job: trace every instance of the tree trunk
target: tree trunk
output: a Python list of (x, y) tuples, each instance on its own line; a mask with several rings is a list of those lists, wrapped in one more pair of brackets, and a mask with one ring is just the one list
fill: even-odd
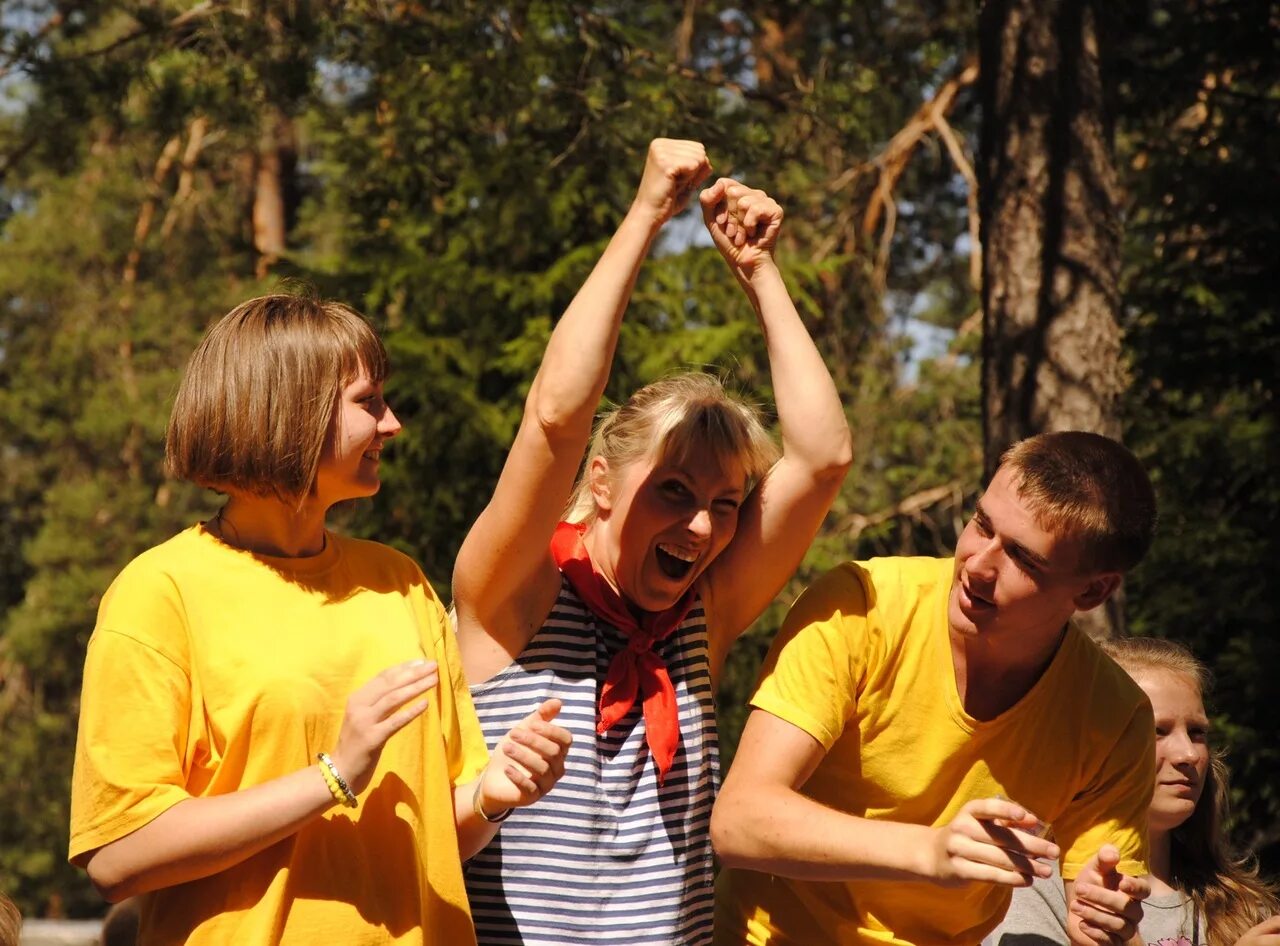
[[(1103, 4), (1086, 0), (988, 0), (980, 13), (980, 96), (982, 107), (979, 174), (983, 264), (983, 397), (986, 476), (991, 477), (1005, 448), (1019, 439), (1042, 431), (1080, 429), (1118, 437), (1117, 401), (1123, 387), (1118, 320), (1121, 221), (1119, 191), (1112, 155), (1112, 133), (1104, 95)], [(1091, 633), (1109, 635), (1122, 632), (1120, 601), (1084, 617)]]

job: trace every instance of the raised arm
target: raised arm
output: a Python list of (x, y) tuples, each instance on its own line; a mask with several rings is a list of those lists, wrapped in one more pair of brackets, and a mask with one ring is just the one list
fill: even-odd
[(743, 505), (734, 541), (711, 566), (707, 580), (712, 604), (709, 616), (713, 666), (718, 667), (730, 645), (770, 603), (800, 563), (835, 496), (852, 461), (851, 435), (833, 380), (793, 304), (773, 255), (784, 215), (780, 206), (763, 192), (722, 177), (700, 196), (705, 223), (716, 245), (753, 305), (763, 332), (781, 430), (783, 455)]
[(547, 546), (565, 504), (591, 433), (593, 418), (609, 374), (620, 325), (642, 262), (662, 225), (682, 209), (693, 189), (711, 172), (704, 148), (696, 142), (658, 139), (650, 144), (642, 180), (633, 204), (590, 275), (554, 329), (527, 398), (522, 420), (491, 500), (466, 537), (456, 562), (453, 589), (462, 658), (468, 679), (480, 682), (499, 670), (524, 648), (558, 591), (558, 577)]
[(805, 796), (799, 791), (824, 757), (823, 745), (803, 730), (758, 708), (750, 715), (731, 768), (713, 810), (711, 833), (716, 852), (726, 866), (745, 868), (798, 879), (833, 881), (865, 879), (926, 881), (950, 887), (975, 880), (1012, 886), (1028, 886), (1033, 876), (1047, 877), (1053, 872), (1048, 861), (1059, 857), (1057, 846), (1030, 833), (1039, 821), (1021, 806), (1002, 798), (982, 799), (966, 803), (948, 825), (937, 827), (867, 819), (840, 812)]

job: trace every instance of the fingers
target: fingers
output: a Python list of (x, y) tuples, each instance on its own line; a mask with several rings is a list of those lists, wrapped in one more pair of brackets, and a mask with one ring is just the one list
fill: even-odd
[(695, 141), (659, 138), (650, 143), (638, 197), (659, 213), (659, 219), (664, 221), (682, 210), (691, 194), (712, 172), (703, 144)]
[(572, 735), (568, 730), (551, 722), (561, 709), (560, 700), (547, 700), (507, 734), (498, 747), (505, 775), (519, 792), (520, 798), (513, 800), (513, 804), (528, 804), (550, 790), (564, 773), (565, 760), (572, 741)]
[(939, 830), (938, 845), (937, 878), (945, 883), (980, 881), (1015, 887), (1026, 887), (1036, 878), (1046, 878), (1052, 875), (1052, 865), (1060, 854), (1058, 846), (1034, 833), (1042, 826), (1037, 818), (1020, 805), (1003, 798), (976, 799), (966, 804), (949, 824)]
[(397, 709), (437, 685), (439, 680), (438, 665), (432, 661), (417, 661), (391, 668), (375, 677), (369, 693), (370, 698), (369, 705), (375, 722), (388, 719)]

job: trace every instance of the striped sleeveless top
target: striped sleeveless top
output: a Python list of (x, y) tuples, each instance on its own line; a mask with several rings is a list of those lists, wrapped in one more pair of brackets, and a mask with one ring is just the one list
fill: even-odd
[(702, 946), (711, 942), (713, 907), (712, 855), (708, 827), (718, 776), (718, 748), (704, 611), (698, 600), (682, 624), (656, 648), (667, 665), (677, 696), (681, 734), (673, 764), (661, 788), (645, 742), (641, 700), (607, 734), (596, 734), (599, 691), (614, 653), (626, 645), (626, 636), (587, 610), (565, 580), (545, 622), (516, 661), (471, 692), (489, 749), (544, 700), (555, 696), (565, 704), (556, 722), (574, 735), (563, 777), (550, 793), (531, 807), (514, 810), (491, 843), (468, 863), (464, 873), (480, 946), (590, 944)]

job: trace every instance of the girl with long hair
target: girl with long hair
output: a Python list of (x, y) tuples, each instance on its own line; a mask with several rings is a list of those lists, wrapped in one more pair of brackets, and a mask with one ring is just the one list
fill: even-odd
[[(1261, 879), (1250, 860), (1234, 857), (1227, 844), (1225, 830), (1229, 796), (1228, 769), (1212, 750), (1203, 698), (1210, 682), (1206, 667), (1183, 645), (1157, 638), (1131, 638), (1101, 641), (1102, 648), (1136, 681), (1153, 706), (1156, 730), (1155, 786), (1148, 817), (1151, 895), (1145, 900), (1139, 934), (1142, 943), (1152, 946), (1280, 946), (1280, 904), (1275, 887)], [(992, 936), (997, 946), (1038, 946), (1050, 943), (1067, 943), (1061, 885), (1042, 881), (1016, 893), (1003, 925)]]

